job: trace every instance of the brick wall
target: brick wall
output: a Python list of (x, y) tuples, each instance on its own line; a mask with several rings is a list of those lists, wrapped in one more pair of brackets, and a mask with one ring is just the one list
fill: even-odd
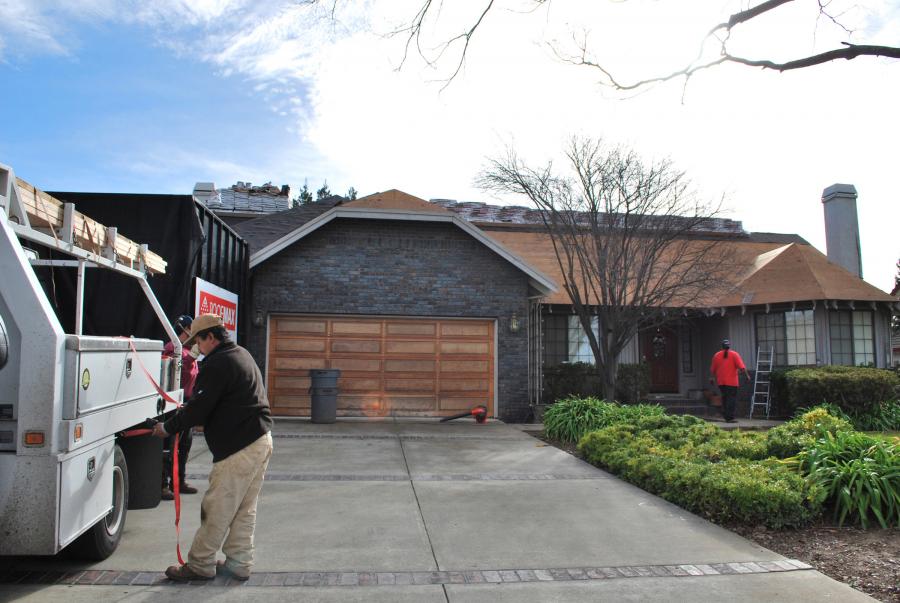
[[(500, 418), (509, 421), (522, 421), (528, 416), (527, 377), (527, 353), (528, 277), (505, 260), (453, 225), (394, 221), (339, 219), (328, 224), (255, 268), (252, 275), (253, 305), (250, 315), (280, 313), (341, 314), (491, 318), (498, 319), (497, 399)], [(247, 346), (265, 373), (265, 327), (251, 327)], [(519, 333), (513, 334), (507, 329), (509, 315), (517, 313), (523, 326)]]

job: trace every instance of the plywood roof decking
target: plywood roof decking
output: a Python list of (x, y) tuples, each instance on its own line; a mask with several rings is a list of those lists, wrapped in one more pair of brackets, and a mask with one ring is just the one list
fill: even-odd
[(418, 211), (430, 213), (453, 214), (440, 206), (395, 189), (377, 193), (341, 204), (345, 207)]

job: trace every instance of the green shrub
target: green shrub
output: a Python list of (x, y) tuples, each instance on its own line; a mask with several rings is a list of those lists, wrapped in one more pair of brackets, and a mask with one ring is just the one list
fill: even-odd
[(827, 433), (836, 433), (840, 431), (853, 431), (850, 423), (844, 419), (832, 416), (825, 408), (817, 407), (788, 422), (771, 429), (766, 434), (768, 455), (783, 459), (795, 456), (804, 449), (811, 447), (816, 440), (822, 437)]
[(587, 432), (618, 423), (634, 421), (646, 417), (662, 416), (665, 410), (657, 405), (638, 404), (634, 405), (623, 405), (607, 402), (594, 398), (569, 397), (554, 404), (545, 411), (543, 419), (546, 436), (564, 442), (576, 442)]
[[(719, 436), (715, 434), (705, 441), (696, 441), (704, 434), (710, 433), (703, 426), (687, 421), (680, 425), (647, 417), (634, 423), (619, 424), (587, 434), (579, 443), (579, 449), (589, 462), (608, 469), (630, 482), (686, 509), (717, 521), (735, 521), (753, 525), (761, 523), (774, 528), (803, 525), (820, 514), (824, 494), (821, 487), (806, 482), (802, 477), (785, 466), (774, 462), (763, 463), (740, 458), (730, 458), (729, 453), (761, 456), (764, 452), (762, 436)], [(704, 452), (716, 458), (717, 463), (704, 456)], [(717, 432), (722, 432), (713, 426), (708, 426)]]
[(563, 363), (553, 366), (544, 368), (543, 386), (542, 397), (549, 403), (553, 403), (568, 397), (574, 396), (589, 397), (599, 395), (602, 389), (602, 380), (593, 364), (581, 362)]
[(867, 409), (846, 410), (834, 404), (828, 403), (818, 405), (813, 408), (822, 408), (828, 411), (831, 415), (847, 420), (856, 431), (895, 431), (900, 430), (900, 401), (894, 400), (879, 403)]
[(650, 367), (648, 363), (639, 363), (635, 364), (619, 364), (616, 376), (616, 399), (621, 402), (632, 404), (645, 400), (648, 394), (651, 380)]
[(798, 455), (797, 460), (801, 471), (808, 476), (810, 483), (820, 486), (827, 494), (829, 505), (833, 507), (835, 518), (841, 526), (848, 518), (866, 528), (872, 516), (884, 528), (900, 525), (900, 445), (883, 440), (873, 438), (857, 432), (840, 432), (836, 434), (829, 433)]
[(892, 371), (874, 368), (838, 366), (827, 366), (815, 368), (801, 368), (788, 371), (785, 375), (789, 403), (795, 407), (809, 406), (824, 403), (832, 403), (847, 411), (854, 411), (868, 409), (884, 401), (897, 399), (900, 380)]

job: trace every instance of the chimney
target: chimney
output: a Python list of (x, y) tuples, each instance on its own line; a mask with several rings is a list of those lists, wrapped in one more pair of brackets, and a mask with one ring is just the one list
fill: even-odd
[(214, 183), (210, 182), (196, 182), (193, 192), (193, 198), (208, 207), (221, 207), (221, 200)]
[(825, 221), (827, 256), (829, 261), (841, 266), (862, 279), (861, 256), (856, 202), (857, 192), (854, 186), (850, 184), (835, 184), (823, 190), (822, 199)]

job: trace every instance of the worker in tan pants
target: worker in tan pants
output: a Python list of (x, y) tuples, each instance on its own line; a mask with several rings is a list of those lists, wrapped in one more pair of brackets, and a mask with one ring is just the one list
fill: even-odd
[[(206, 314), (197, 317), (192, 324), (192, 337), (183, 344), (189, 347), (195, 339), (204, 356), (190, 403), (182, 407), (167, 421), (154, 426), (154, 436), (163, 437), (202, 424), (208, 445), (213, 457), (213, 467), (209, 477), (209, 488), (203, 498), (201, 510), (201, 525), (196, 534), (185, 565), (168, 567), (164, 573), (173, 581), (212, 579), (218, 571), (241, 580), (249, 578), (253, 561), (256, 508), (265, 472), (273, 450), (271, 433), (272, 421), (268, 402), (260, 371), (250, 354), (229, 339), (219, 316)], [(217, 563), (216, 554), (221, 546), (226, 560)]]
[(239, 579), (248, 579), (253, 562), (254, 536), (257, 502), (267, 466), (273, 450), (271, 433), (267, 433), (242, 450), (213, 465), (209, 478), (209, 487), (203, 498), (201, 506), (201, 517), (205, 518), (195, 535), (187, 560), (189, 566), (199, 568), (212, 568), (215, 573), (217, 551), (221, 548), (226, 557), (224, 564), (226, 570)]

